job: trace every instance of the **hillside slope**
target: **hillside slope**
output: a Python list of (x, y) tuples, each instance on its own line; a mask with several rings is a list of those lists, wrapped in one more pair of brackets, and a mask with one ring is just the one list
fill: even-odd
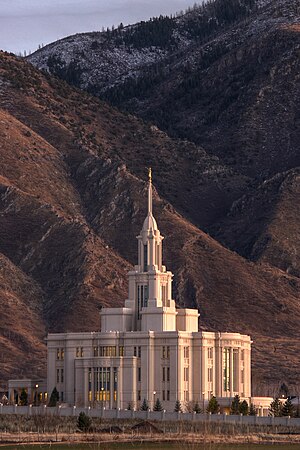
[[(31, 55), (29, 59), (37, 67), (55, 74), (69, 82), (157, 125), (171, 136), (187, 140), (203, 147), (208, 155), (219, 157), (215, 171), (226, 170), (225, 180), (220, 172), (213, 182), (215, 190), (206, 182), (200, 189), (194, 182), (204, 172), (198, 169), (198, 163), (183, 146), (177, 166), (187, 165), (188, 171), (183, 174), (180, 192), (176, 192), (176, 183), (170, 183), (168, 158), (163, 160), (167, 182), (158, 186), (163, 195), (186, 217), (220, 241), (251, 260), (261, 259), (281, 269), (290, 270), (298, 277), (300, 248), (297, 216), (293, 203), (297, 196), (297, 187), (294, 193), (286, 190), (288, 198), (285, 203), (292, 209), (284, 212), (293, 219), (287, 228), (282, 220), (273, 225), (281, 201), (272, 178), (300, 167), (300, 121), (299, 53), (300, 49), (300, 8), (298, 0), (241, 1), (216, 0), (203, 7), (198, 7), (179, 17), (157, 19), (109, 32), (80, 34), (55, 42)], [(232, 211), (247, 198), (256, 198), (264, 184), (272, 187), (264, 202), (266, 210), (262, 219), (254, 211), (250, 221), (245, 217), (239, 217)], [(274, 230), (266, 236), (261, 235), (263, 229)]]
[[(136, 238), (146, 213), (146, 166), (154, 166), (154, 183), (156, 187), (154, 209), (161, 231), (166, 237), (164, 243), (166, 264), (174, 273), (174, 296), (178, 305), (197, 306), (201, 313), (201, 329), (230, 330), (250, 333), (255, 342), (253, 357), (254, 376), (264, 384), (256, 384), (254, 392), (266, 391), (267, 387), (281, 380), (297, 386), (300, 371), (296, 351), (298, 342), (293, 335), (300, 318), (299, 279), (267, 265), (251, 263), (225, 248), (194, 225), (183, 215), (184, 205), (188, 212), (203, 207), (198, 217), (205, 216), (204, 204), (212, 218), (216, 208), (223, 208), (224, 198), (218, 198), (219, 192), (228, 195), (231, 203), (241, 186), (248, 186), (248, 179), (232, 171), (194, 144), (173, 140), (156, 128), (128, 114), (124, 114), (52, 77), (46, 76), (27, 63), (6, 54), (0, 54), (1, 154), (0, 228), (0, 251), (11, 263), (11, 271), (18, 269), (38, 291), (36, 303), (43, 304), (38, 313), (39, 328), (32, 328), (32, 335), (42, 344), (41, 335), (48, 330), (94, 330), (98, 328), (98, 312), (102, 305), (120, 305), (126, 297), (127, 289), (126, 271), (136, 259)], [(21, 368), (22, 361), (9, 352), (8, 341), (6, 351), (12, 366)], [(15, 314), (9, 301), (4, 297), (8, 315)], [(24, 303), (30, 305), (31, 299), (24, 290)], [(45, 363), (45, 351), (40, 354), (40, 365)], [(15, 326), (8, 323), (1, 336)], [(275, 359), (270, 338), (278, 350)], [(19, 352), (26, 355), (26, 347), (20, 344)], [(1, 380), (5, 380), (9, 373), (1, 371)], [(25, 334), (26, 322), (19, 324)], [(17, 279), (15, 290), (21, 284)], [(10, 376), (20, 373), (16, 369)]]

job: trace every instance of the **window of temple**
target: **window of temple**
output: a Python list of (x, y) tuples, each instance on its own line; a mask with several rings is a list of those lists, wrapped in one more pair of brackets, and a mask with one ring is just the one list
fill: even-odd
[(57, 378), (56, 376), (57, 380), (57, 383), (61, 382), (60, 381), (60, 369), (57, 369)]
[(115, 366), (113, 369), (113, 374), (114, 390), (114, 401), (117, 401), (117, 396), (118, 382), (117, 373), (117, 369)]
[(61, 383), (65, 382), (64, 381), (64, 369), (61, 369)]
[(137, 288), (138, 307), (138, 319), (140, 319), (140, 313), (143, 307), (147, 307), (148, 305), (148, 285), (138, 285)]
[(119, 346), (119, 356), (123, 357), (124, 355), (124, 346)]
[(92, 400), (92, 370), (90, 367), (88, 370), (88, 398), (91, 403)]
[(61, 360), (64, 360), (64, 350), (65, 349), (61, 348)]
[(96, 346), (94, 346), (94, 357), (98, 357), (98, 347)]
[(184, 359), (189, 359), (189, 348), (190, 347), (186, 346), (184, 348)]
[(171, 391), (167, 390), (167, 401), (171, 400), (170, 399), (170, 392)]
[(239, 370), (239, 350), (237, 349), (233, 349), (233, 366), (232, 370), (233, 378), (233, 388), (234, 392), (238, 392), (239, 390), (238, 380)]
[(162, 348), (162, 359), (165, 359), (166, 357), (166, 348), (164, 345)]
[(212, 381), (213, 375), (213, 371), (211, 367), (209, 367), (208, 370), (208, 381), (210, 384), (213, 380)]
[(163, 400), (164, 402), (165, 400), (165, 390), (163, 390), (162, 392), (163, 396), (162, 394)]
[(207, 351), (208, 359), (213, 359), (213, 349), (214, 348), (210, 347), (206, 349), (208, 350)]
[(148, 245), (146, 245), (148, 244), (144, 245), (144, 272), (147, 272), (148, 266)]
[(170, 379), (170, 367), (167, 367), (167, 380), (169, 383)]
[(138, 382), (141, 382), (141, 367), (138, 367)]
[[(99, 356), (102, 357), (115, 357), (116, 355), (116, 346), (100, 346), (99, 349)], [(119, 350), (120, 352), (120, 347)]]
[(80, 349), (78, 346), (76, 349), (76, 356), (77, 358), (80, 357)]
[(189, 381), (189, 369), (188, 367), (184, 367), (184, 381), (187, 382)]
[(228, 348), (224, 348), (223, 351), (223, 390), (225, 391), (229, 391), (230, 389), (230, 349)]
[(80, 357), (83, 357), (84, 355), (84, 350), (82, 346), (80, 349)]
[(167, 306), (167, 286), (165, 285), (161, 285), (161, 297), (163, 306)]
[(56, 355), (56, 359), (59, 360), (60, 358), (60, 350), (61, 349), (57, 348)]
[(137, 348), (138, 347), (134, 346), (134, 355), (136, 358), (137, 354)]
[(139, 346), (138, 349), (138, 357), (141, 358), (141, 346)]
[(162, 370), (162, 381), (165, 382), (165, 367), (163, 367)]
[(139, 389), (137, 392), (137, 400), (140, 401), (141, 401), (141, 392)]
[[(111, 368), (100, 367), (94, 369), (94, 383), (93, 390), (94, 394), (93, 396), (95, 401), (105, 402), (110, 400), (111, 380)], [(117, 368), (113, 368), (113, 389), (114, 395), (113, 393), (114, 400), (117, 395)]]

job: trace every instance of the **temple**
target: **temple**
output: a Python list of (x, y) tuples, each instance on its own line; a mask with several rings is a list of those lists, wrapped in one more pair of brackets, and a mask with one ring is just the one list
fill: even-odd
[(102, 308), (100, 315), (101, 327), (99, 331), (88, 333), (71, 333), (49, 334), (47, 338), (48, 356), (47, 390), (49, 396), (55, 386), (59, 393), (60, 401), (71, 405), (88, 406), (125, 409), (129, 407), (138, 409), (145, 398), (151, 410), (158, 398), (164, 409), (173, 411), (177, 399), (185, 409), (195, 402), (204, 407), (212, 396), (216, 396), (221, 405), (228, 406), (236, 394), (250, 402), (251, 392), (251, 341), (249, 336), (237, 333), (198, 331), (199, 314), (197, 309), (178, 309), (172, 296), (172, 283), (173, 275), (163, 264), (163, 238), (153, 215), (152, 196), (152, 175), (149, 169), (148, 194), (148, 211), (141, 230), (137, 237), (138, 245), (137, 265), (129, 272), (129, 292), (123, 308)]

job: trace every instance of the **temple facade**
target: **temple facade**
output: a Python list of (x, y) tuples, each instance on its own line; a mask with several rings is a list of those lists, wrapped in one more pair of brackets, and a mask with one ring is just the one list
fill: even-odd
[(60, 401), (73, 405), (127, 409), (130, 403), (131, 408), (139, 408), (145, 398), (151, 410), (158, 398), (164, 409), (173, 411), (177, 399), (185, 409), (197, 401), (201, 408), (206, 405), (212, 395), (216, 396), (221, 405), (227, 406), (236, 394), (250, 402), (251, 392), (251, 341), (249, 336), (236, 333), (198, 331), (199, 314), (197, 309), (177, 309), (172, 294), (172, 281), (173, 275), (163, 264), (163, 240), (152, 212), (152, 180), (150, 171), (148, 189), (148, 212), (138, 238), (138, 263), (129, 273), (129, 292), (123, 308), (102, 308), (100, 315), (101, 330), (89, 333), (71, 333), (49, 334), (47, 338), (48, 359), (47, 389), (49, 397), (55, 386), (60, 396)]

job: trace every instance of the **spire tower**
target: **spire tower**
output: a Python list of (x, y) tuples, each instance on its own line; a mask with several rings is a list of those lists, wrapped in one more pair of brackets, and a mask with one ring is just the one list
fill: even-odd
[(171, 299), (172, 291), (172, 273), (167, 271), (162, 262), (162, 242), (164, 238), (160, 233), (155, 219), (153, 215), (153, 204), (152, 171), (150, 167), (148, 170), (148, 202), (147, 215), (144, 221), (142, 229), (140, 233), (137, 237), (138, 241), (138, 263), (133, 271), (129, 272), (129, 297), (126, 305), (134, 310), (134, 320), (133, 329), (137, 330), (170, 329), (176, 329), (175, 322), (175, 302)]

